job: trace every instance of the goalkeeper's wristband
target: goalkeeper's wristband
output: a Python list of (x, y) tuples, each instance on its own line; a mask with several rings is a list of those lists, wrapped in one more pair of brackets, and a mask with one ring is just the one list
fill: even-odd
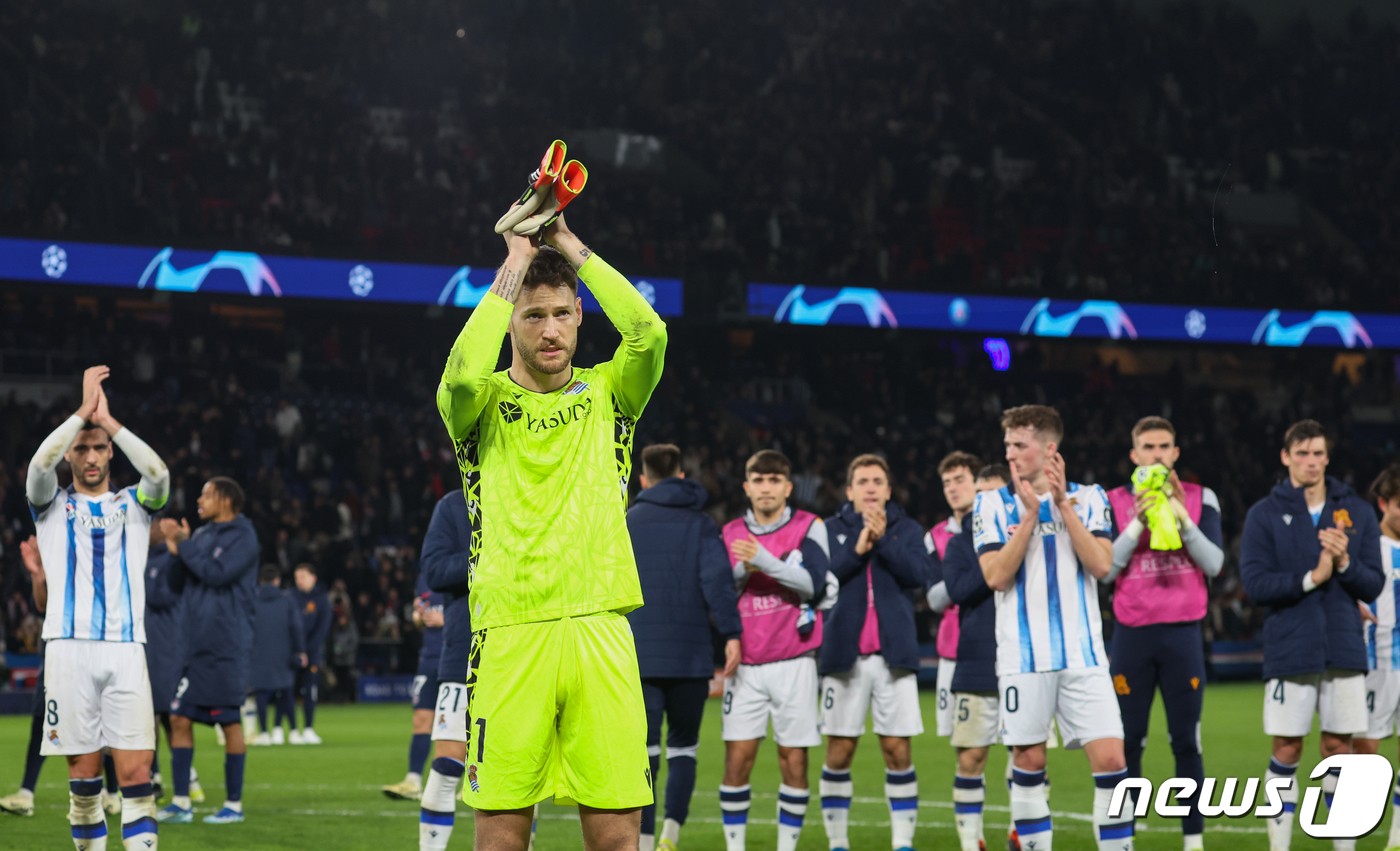
[(499, 219), (495, 226), (495, 230), (499, 235), (513, 229), (523, 220), (535, 214), (553, 194), (548, 190), (565, 170), (566, 163), (567, 147), (563, 141), (556, 139), (550, 144), (542, 158), (539, 168), (531, 174), (529, 184), (518, 200), (518, 206), (514, 207)]
[(582, 191), (587, 182), (588, 174), (586, 167), (577, 160), (570, 160), (564, 167), (559, 177), (554, 181), (551, 192), (547, 193), (535, 213), (515, 224), (511, 229), (518, 235), (532, 235), (549, 226), (558, 218), (563, 209), (575, 199)]

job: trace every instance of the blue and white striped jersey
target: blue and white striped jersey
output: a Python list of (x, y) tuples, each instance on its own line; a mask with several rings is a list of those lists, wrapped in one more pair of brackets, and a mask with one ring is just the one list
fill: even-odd
[(145, 643), (145, 570), (150, 542), (151, 513), (138, 502), (136, 485), (95, 498), (78, 493), (71, 488), (60, 490), (46, 507), (34, 510), (38, 544), (50, 596), (42, 633), (43, 640), (72, 639)]
[(1397, 622), (1397, 600), (1400, 596), (1400, 542), (1383, 534), (1380, 539), (1382, 566), (1386, 579), (1385, 586), (1377, 599), (1369, 604), (1370, 610), (1376, 618), (1376, 622), (1368, 622), (1364, 625), (1369, 666), (1370, 670), (1400, 670), (1400, 626)]
[[(1103, 641), (1096, 579), (1082, 568), (1060, 513), (1048, 494), (1041, 496), (1036, 528), (1012, 588), (996, 593), (997, 675), (1107, 666), (1108, 660)], [(974, 544), (979, 555), (1002, 548), (1022, 519), (1022, 507), (1010, 488), (978, 493), (973, 511)], [(1070, 483), (1067, 492), (1076, 515), (1093, 535), (1111, 540), (1112, 530), (1111, 510), (1105, 491), (1098, 485), (1087, 486)]]

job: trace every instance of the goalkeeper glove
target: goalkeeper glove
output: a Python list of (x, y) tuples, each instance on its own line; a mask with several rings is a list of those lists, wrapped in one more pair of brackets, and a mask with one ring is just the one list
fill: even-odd
[(494, 230), (501, 235), (510, 230), (518, 235), (533, 235), (552, 224), (563, 210), (581, 193), (587, 181), (588, 171), (578, 159), (565, 162), (567, 148), (563, 141), (555, 140), (546, 151), (539, 168), (531, 176), (531, 182), (514, 207), (498, 220)]
[(1180, 550), (1183, 546), (1176, 519), (1164, 490), (1168, 479), (1168, 470), (1160, 464), (1144, 467), (1138, 467), (1134, 472), (1132, 479), (1135, 494), (1148, 494), (1152, 504), (1146, 512), (1146, 524), (1150, 532), (1150, 549), (1158, 551)]
[(550, 188), (564, 169), (567, 147), (563, 141), (556, 139), (550, 144), (542, 158), (539, 168), (530, 175), (530, 183), (518, 200), (518, 204), (499, 219), (495, 226), (495, 233), (503, 234), (537, 211), (550, 193)]
[(555, 181), (551, 190), (540, 204), (536, 212), (513, 226), (512, 231), (518, 235), (532, 235), (549, 226), (558, 218), (563, 209), (581, 193), (587, 181), (588, 171), (578, 160), (570, 160), (565, 165), (559, 177)]

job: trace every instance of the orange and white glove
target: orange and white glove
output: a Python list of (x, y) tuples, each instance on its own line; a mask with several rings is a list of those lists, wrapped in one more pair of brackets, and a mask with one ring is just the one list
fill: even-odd
[(587, 182), (587, 169), (577, 160), (566, 160), (567, 146), (562, 140), (555, 140), (550, 145), (542, 158), (540, 166), (531, 176), (529, 185), (513, 208), (499, 219), (494, 230), (500, 235), (509, 230), (519, 235), (533, 235), (554, 222), (562, 210), (580, 194)]

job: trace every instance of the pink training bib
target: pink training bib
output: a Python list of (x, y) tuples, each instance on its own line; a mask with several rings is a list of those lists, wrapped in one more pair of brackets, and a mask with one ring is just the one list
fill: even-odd
[(858, 641), (858, 654), (863, 655), (871, 655), (877, 653), (881, 650), (878, 616), (875, 604), (875, 598), (873, 588), (873, 568), (867, 565), (866, 571), (867, 587), (867, 608), (866, 617)]
[[(814, 628), (805, 638), (798, 633), (797, 624), (801, 603), (796, 593), (765, 574), (754, 572), (748, 574), (748, 580), (739, 597), (738, 606), (743, 626), (741, 641), (743, 664), (761, 664), (795, 658), (820, 649), (822, 634), (822, 615), (817, 611)], [(817, 515), (796, 509), (787, 523), (770, 533), (755, 536), (761, 545), (781, 561), (800, 547)], [(723, 535), (726, 547), (732, 559), (732, 544), (753, 534), (742, 517), (725, 524)]]
[[(957, 656), (957, 650), (960, 633), (958, 607), (955, 603), (943, 612), (936, 638), (936, 652), (940, 658), (955, 660)], [(934, 543), (940, 562), (945, 556), (948, 544), (956, 534), (948, 529), (949, 520), (944, 520), (930, 529), (930, 535)]]
[[(1205, 576), (1184, 548), (1171, 551), (1154, 551), (1150, 549), (1150, 535), (1145, 530), (1129, 563), (1117, 579), (1114, 597), (1114, 613), (1119, 623), (1132, 627), (1164, 623), (1190, 622), (1204, 618), (1207, 612), (1208, 595)], [(1110, 491), (1108, 495), (1114, 515), (1121, 528), (1127, 526), (1136, 515), (1136, 500), (1130, 488), (1125, 486)], [(1182, 482), (1182, 500), (1193, 523), (1199, 523), (1203, 507), (1201, 485)]]

